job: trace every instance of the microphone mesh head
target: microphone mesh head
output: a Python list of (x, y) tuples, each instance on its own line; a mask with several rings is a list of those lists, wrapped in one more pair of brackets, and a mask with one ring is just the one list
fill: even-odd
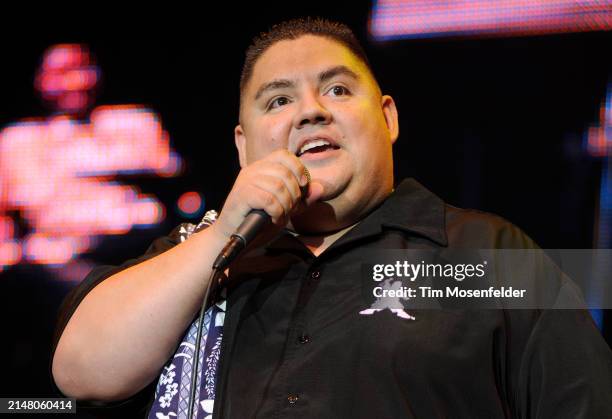
[(311, 176), (309, 172), (308, 168), (305, 167), (304, 173), (306, 177), (308, 182), (307, 181), (308, 185), (311, 181)]

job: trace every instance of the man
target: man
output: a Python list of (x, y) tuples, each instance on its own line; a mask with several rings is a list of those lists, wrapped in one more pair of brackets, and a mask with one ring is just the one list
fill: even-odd
[(393, 190), (392, 146), (399, 133), (397, 111), (392, 97), (382, 94), (365, 55), (348, 27), (321, 19), (284, 22), (258, 38), (248, 50), (241, 80), (240, 122), (234, 135), (242, 168), (217, 220), (207, 220), (204, 230), (186, 226), (156, 242), (144, 257), (117, 268), (104, 267), (94, 271), (68, 300), (60, 321), (52, 368), (54, 379), (62, 393), (85, 400), (120, 401), (139, 395), (148, 398), (149, 417), (184, 417), (193, 350), (194, 321), (214, 259), (251, 209), (262, 209), (272, 217), (273, 225), (228, 270), (227, 302), (211, 306), (205, 328), (207, 335), (198, 395), (198, 414), (224, 418), (313, 417), (337, 418), (384, 417), (604, 417), (612, 415), (609, 399), (611, 362), (610, 351), (585, 312), (497, 311), (487, 312), (445, 309), (413, 312), (372, 309), (371, 281), (360, 279), (360, 267), (365, 255), (378, 249), (505, 248), (532, 248), (536, 246), (520, 230), (496, 216), (450, 207), (413, 180), (406, 180)]

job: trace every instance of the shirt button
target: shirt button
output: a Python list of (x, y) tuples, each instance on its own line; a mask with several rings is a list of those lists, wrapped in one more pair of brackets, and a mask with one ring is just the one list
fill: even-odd
[(301, 344), (305, 344), (309, 342), (310, 341), (310, 337), (308, 335), (304, 334), (303, 334), (298, 337), (298, 342)]
[(287, 399), (290, 404), (294, 404), (298, 401), (299, 397), (296, 395), (289, 395), (287, 398)]
[(315, 280), (319, 278), (321, 274), (320, 271), (313, 271), (311, 274), (311, 278)]

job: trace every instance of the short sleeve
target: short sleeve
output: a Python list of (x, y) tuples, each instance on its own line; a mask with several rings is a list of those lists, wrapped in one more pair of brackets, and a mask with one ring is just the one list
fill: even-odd
[[(194, 233), (200, 231), (209, 226), (211, 222), (203, 222), (197, 225), (187, 223), (179, 224), (168, 236), (164, 236), (154, 240), (143, 255), (137, 258), (128, 260), (119, 266), (99, 266), (93, 269), (78, 286), (68, 293), (59, 309), (55, 330), (53, 334), (49, 369), (53, 388), (58, 395), (63, 395), (53, 380), (52, 369), (52, 364), (55, 351), (60, 338), (67, 324), (79, 305), (90, 291), (106, 279), (121, 271), (150, 259), (170, 249), (185, 240)], [(130, 399), (121, 402), (111, 403), (88, 403), (88, 407), (113, 407), (147, 403), (148, 394), (153, 391), (154, 382)], [(129, 411), (133, 414), (137, 411)]]

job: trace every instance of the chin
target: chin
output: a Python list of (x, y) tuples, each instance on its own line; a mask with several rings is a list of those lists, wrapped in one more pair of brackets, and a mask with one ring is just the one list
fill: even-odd
[(313, 182), (317, 182), (324, 186), (323, 193), (320, 200), (323, 201), (330, 201), (335, 199), (346, 192), (351, 182), (351, 175), (347, 176), (345, 173), (333, 173), (313, 174)]

